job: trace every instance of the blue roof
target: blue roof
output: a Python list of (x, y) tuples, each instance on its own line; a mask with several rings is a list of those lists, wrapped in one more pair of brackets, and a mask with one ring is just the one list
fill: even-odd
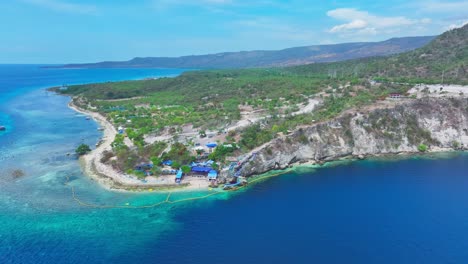
[(162, 162), (164, 163), (162, 164), (170, 166), (174, 163), (173, 162), (172, 160), (167, 160)]
[(213, 170), (210, 170), (208, 174), (208, 178), (212, 179), (216, 179), (218, 175), (217, 171)]
[(191, 171), (196, 172), (204, 173), (208, 173), (213, 169), (210, 167), (205, 167), (195, 166), (191, 168)]
[(135, 166), (135, 170), (147, 170), (153, 168), (153, 164), (140, 164)]
[(176, 175), (176, 179), (181, 179), (183, 174), (182, 171), (183, 170), (179, 170)]
[(217, 146), (217, 143), (213, 142), (209, 142), (211, 143), (207, 143), (206, 146), (210, 148), (213, 148)]

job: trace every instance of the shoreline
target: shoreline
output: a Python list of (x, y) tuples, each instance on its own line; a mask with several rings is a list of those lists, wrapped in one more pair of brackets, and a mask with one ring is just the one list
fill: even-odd
[(173, 192), (204, 191), (209, 190), (209, 182), (198, 179), (187, 178), (185, 183), (179, 185), (171, 182), (174, 176), (161, 176), (157, 178), (165, 177), (162, 179), (155, 179), (154, 177), (148, 179), (148, 183), (144, 183), (140, 180), (132, 176), (114, 170), (111, 166), (101, 163), (100, 159), (104, 151), (111, 150), (111, 144), (114, 140), (117, 132), (114, 126), (103, 116), (99, 113), (83, 109), (77, 106), (73, 102), (72, 97), (67, 107), (77, 112), (90, 117), (103, 129), (103, 135), (101, 144), (90, 152), (80, 157), (79, 162), (83, 173), (93, 180), (97, 182), (103, 187), (108, 190), (114, 191), (133, 192), (137, 191), (152, 192), (165, 192), (169, 191)]
[[(83, 109), (73, 104), (73, 97), (68, 105), (73, 110), (91, 117), (103, 128), (104, 137), (101, 144), (94, 150), (80, 158), (80, 161), (83, 172), (91, 178), (96, 181), (109, 190), (124, 191), (152, 191), (159, 192), (174, 191), (178, 192), (195, 191), (206, 191), (210, 190), (209, 184), (207, 180), (204, 181), (197, 178), (186, 177), (185, 184), (177, 185), (173, 182), (174, 176), (159, 176), (158, 179), (165, 177), (168, 183), (157, 182), (155, 177), (147, 177), (148, 183), (143, 183), (136, 178), (114, 170), (111, 166), (101, 163), (99, 159), (105, 150), (111, 150), (111, 145), (117, 133), (115, 128), (104, 116), (99, 113)], [(433, 155), (437, 153), (445, 153), (461, 151), (466, 153), (466, 147), (458, 149), (446, 147), (433, 147), (424, 152), (409, 150), (404, 150), (397, 152), (379, 153), (375, 153), (329, 157), (322, 161), (310, 160), (300, 161), (290, 164), (285, 167), (271, 168), (266, 171), (245, 175), (246, 177), (251, 178), (255, 181), (255, 178), (260, 177), (265, 174), (273, 172), (283, 172), (296, 168), (313, 166), (318, 168), (334, 162), (345, 161), (354, 161), (366, 159), (391, 158), (401, 158), (405, 159), (417, 156), (424, 156)], [(245, 157), (251, 157), (253, 152), (249, 152)], [(242, 165), (249, 159), (242, 161)]]

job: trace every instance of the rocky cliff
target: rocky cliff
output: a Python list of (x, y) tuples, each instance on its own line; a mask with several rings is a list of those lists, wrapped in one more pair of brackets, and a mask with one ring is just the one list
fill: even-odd
[(277, 138), (258, 149), (242, 162), (239, 171), (241, 175), (248, 176), (263, 173), (270, 170), (285, 168), (294, 163), (311, 162), (320, 162), (334, 160), (344, 157), (363, 157), (369, 155), (390, 154), (418, 152), (418, 147), (422, 144), (427, 145), (429, 151), (453, 149), (466, 149), (468, 145), (468, 98), (425, 98), (414, 100), (407, 100), (391, 108), (379, 109), (379, 108), (365, 112), (353, 112), (345, 114), (333, 120), (322, 123), (300, 128), (286, 136)]

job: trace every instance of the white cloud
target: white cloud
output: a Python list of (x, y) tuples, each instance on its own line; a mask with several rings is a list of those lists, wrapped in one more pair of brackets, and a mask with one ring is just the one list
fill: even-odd
[(366, 27), (367, 27), (368, 23), (366, 21), (359, 19), (357, 19), (345, 24), (340, 24), (342, 25), (335, 26), (329, 31), (333, 33), (350, 30), (357, 29), (362, 29)]
[(75, 13), (82, 14), (94, 14), (98, 11), (97, 10), (96, 6), (84, 4), (80, 4), (74, 3), (58, 0), (23, 0), (21, 1), (27, 3), (31, 4), (52, 10), (59, 12)]
[(362, 11), (354, 8), (339, 8), (327, 12), (328, 16), (337, 20), (344, 21), (345, 23), (334, 26), (328, 31), (331, 33), (351, 34), (368, 35), (374, 35), (380, 33), (396, 32), (400, 27), (406, 27), (411, 26), (431, 23), (431, 20), (427, 18), (421, 19), (411, 19), (401, 16), (390, 17), (373, 15), (366, 11)]
[(465, 20), (458, 23), (452, 24), (450, 24), (447, 28), (447, 30), (456, 29), (456, 28), (460, 28), (468, 24), (468, 20)]

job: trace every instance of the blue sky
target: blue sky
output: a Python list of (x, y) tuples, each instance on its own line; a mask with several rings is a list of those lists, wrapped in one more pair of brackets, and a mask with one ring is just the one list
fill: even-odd
[(90, 62), (106, 60), (125, 60), (139, 56), (174, 56), (258, 49), (279, 49), (297, 46), (362, 41), (377, 41), (400, 36), (435, 35), (451, 28), (460, 26), (468, 21), (468, 0), (444, 1), (440, 0), (386, 1), (365, 0), (355, 1), (261, 0), (140, 0), (127, 1), (120, 0), (11, 0), (0, 2), (0, 63), (49, 63)]

